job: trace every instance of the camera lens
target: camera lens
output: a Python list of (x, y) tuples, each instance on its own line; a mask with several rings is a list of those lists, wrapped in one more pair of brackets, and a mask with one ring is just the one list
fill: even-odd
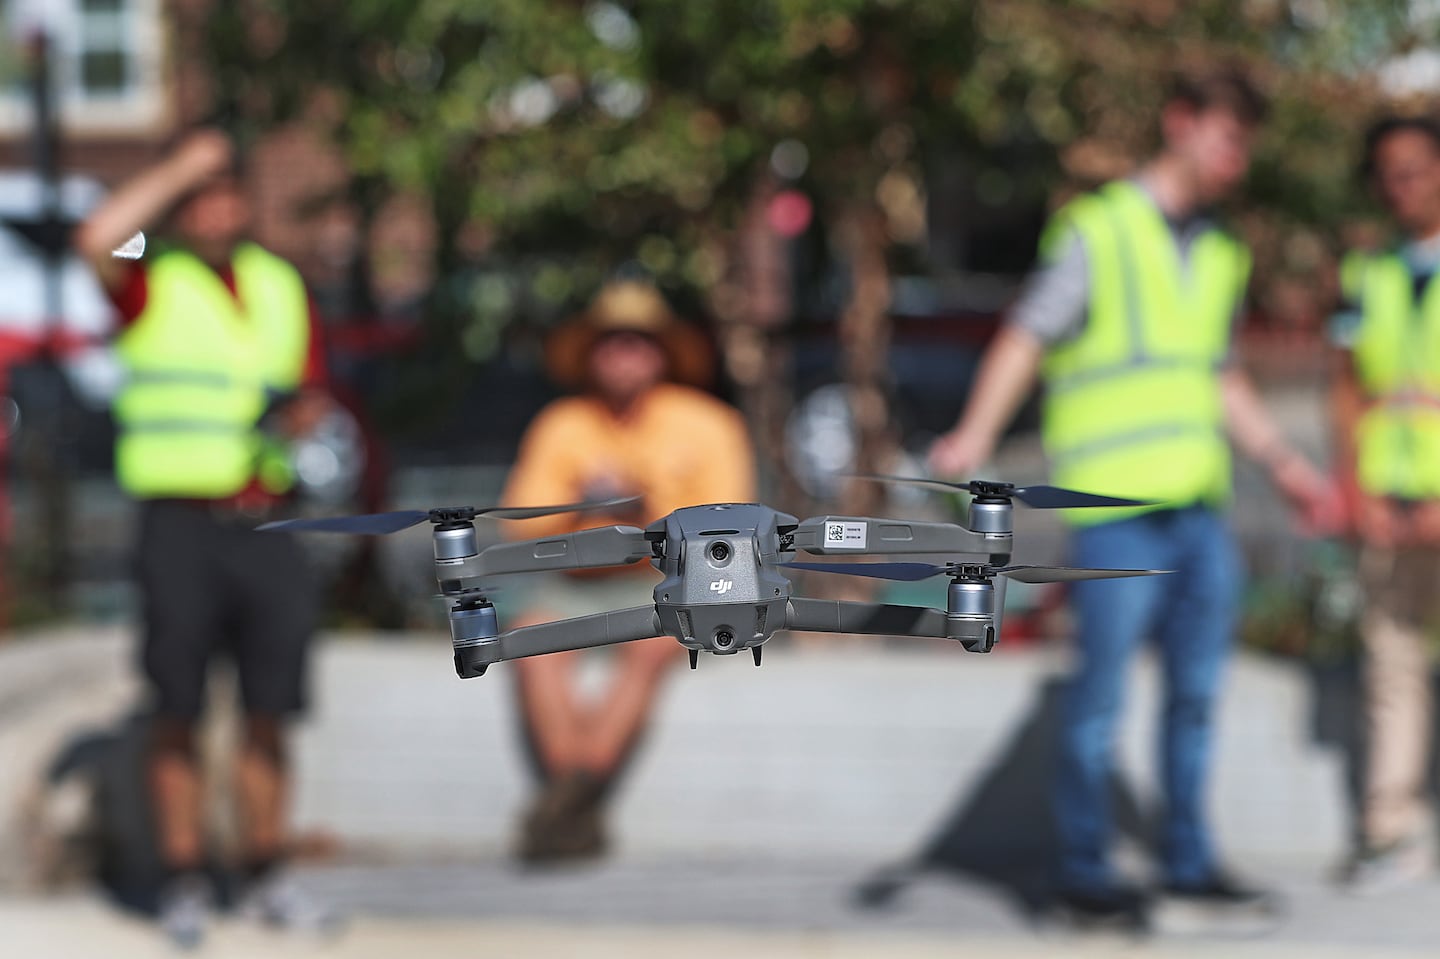
[(720, 649), (728, 649), (734, 644), (734, 637), (732, 633), (726, 630), (721, 630), (716, 632), (714, 639), (715, 646)]
[(731, 552), (728, 544), (722, 541), (716, 541), (710, 545), (710, 555), (713, 560), (718, 563), (726, 561), (729, 557)]

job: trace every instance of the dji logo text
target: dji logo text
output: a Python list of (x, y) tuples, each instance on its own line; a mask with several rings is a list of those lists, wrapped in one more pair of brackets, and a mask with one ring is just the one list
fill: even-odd
[(721, 579), (712, 582), (709, 586), (709, 590), (718, 594), (723, 595), (732, 589), (734, 582), (726, 579)]

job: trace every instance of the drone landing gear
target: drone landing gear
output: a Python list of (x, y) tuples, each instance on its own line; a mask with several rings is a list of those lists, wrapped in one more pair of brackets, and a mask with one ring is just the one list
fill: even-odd
[[(691, 670), (697, 669), (700, 650), (692, 648), (687, 649)], [(762, 646), (753, 646), (751, 649), (753, 661), (755, 666), (759, 667), (762, 662)]]

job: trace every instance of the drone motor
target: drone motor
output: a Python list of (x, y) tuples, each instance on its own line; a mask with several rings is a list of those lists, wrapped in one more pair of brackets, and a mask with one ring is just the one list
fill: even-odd
[(494, 607), (481, 595), (458, 600), (451, 608), (448, 613), (456, 673), (461, 678), (472, 678), (484, 675), (490, 661), (484, 656), (484, 647), (496, 641), (499, 634), (497, 614)]
[(981, 567), (959, 567), (947, 590), (946, 615), (947, 632), (972, 652), (989, 652), (994, 647), (998, 626), (998, 615), (1003, 609), (1004, 579), (997, 588), (993, 578), (984, 575)]

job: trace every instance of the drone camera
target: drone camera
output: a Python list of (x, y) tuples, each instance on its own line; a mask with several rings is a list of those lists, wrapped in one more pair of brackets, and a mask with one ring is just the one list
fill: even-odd
[(725, 651), (733, 649), (735, 642), (735, 637), (732, 631), (723, 628), (717, 630), (714, 635), (714, 646), (717, 651)]
[(709, 555), (711, 559), (715, 564), (720, 565), (726, 563), (729, 559), (732, 553), (729, 543), (723, 540), (716, 540), (711, 543), (709, 547)]

